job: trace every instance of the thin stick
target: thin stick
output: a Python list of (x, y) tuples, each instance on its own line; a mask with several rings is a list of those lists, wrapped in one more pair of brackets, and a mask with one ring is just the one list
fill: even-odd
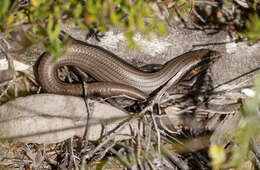
[[(0, 49), (1, 51), (5, 56), (8, 62), (8, 69), (12, 74), (12, 81), (9, 81), (7, 86), (5, 90), (4, 90), (0, 96), (1, 99), (4, 95), (5, 95), (12, 84), (13, 81), (14, 85), (15, 85), (16, 76), (15, 72), (14, 63), (12, 58), (7, 52), (6, 54), (6, 50), (2, 47), (4, 46), (0, 45)], [(6, 45), (7, 47), (7, 51), (10, 47), (8, 46), (10, 46), (8, 42), (4, 39), (2, 39)]]

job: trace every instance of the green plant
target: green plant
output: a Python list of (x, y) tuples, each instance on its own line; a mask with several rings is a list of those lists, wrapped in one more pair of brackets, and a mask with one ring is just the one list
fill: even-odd
[(191, 13), (194, 6), (194, 0), (175, 0), (177, 1), (171, 0), (164, 0), (166, 1), (162, 1), (161, 4), (162, 5), (166, 6), (169, 11), (169, 16), (168, 20), (170, 21), (172, 20), (175, 13), (179, 13), (182, 17), (183, 19), (187, 19), (187, 18)]
[(248, 38), (248, 42), (251, 43), (258, 42), (260, 39), (260, 22), (259, 9), (260, 5), (259, 7), (258, 3), (259, 5), (259, 1), (255, 1), (254, 5), (253, 3), (253, 8), (254, 12), (253, 14), (249, 16), (249, 18), (246, 23), (245, 28), (246, 26), (245, 30), (239, 33), (242, 36), (244, 36)]
[(222, 146), (211, 146), (210, 154), (212, 159), (212, 166), (216, 169), (224, 169), (232, 167), (236, 167), (238, 169), (244, 169), (248, 162), (252, 162), (253, 139), (259, 137), (260, 133), (260, 123), (259, 125), (260, 119), (260, 73), (255, 80), (255, 95), (247, 99), (242, 106), (241, 111), (243, 116), (240, 122), (239, 126), (234, 135), (234, 145), (232, 149), (229, 157), (227, 159), (227, 153), (223, 150)]
[(256, 42), (260, 40), (260, 19), (258, 15), (256, 13), (255, 15), (251, 15), (249, 18), (249, 19), (246, 23), (246, 27), (245, 31), (241, 32), (240, 35), (243, 36), (247, 37), (249, 42), (253, 42), (252, 43)]
[(19, 1), (17, 0), (12, 1), (12, 3), (8, 0), (0, 0), (0, 30), (2, 31), (9, 32), (20, 28), (18, 27), (24, 24), (29, 25), (29, 31), (26, 32), (29, 39), (34, 42), (40, 41), (44, 42), (46, 49), (52, 52), (57, 56), (61, 54), (61, 42), (57, 40), (61, 30), (62, 25), (64, 23), (79, 27), (84, 30), (97, 29), (101, 31), (107, 31), (112, 26), (120, 27), (124, 31), (130, 47), (135, 45), (133, 37), (138, 31), (148, 36), (150, 32), (156, 32), (162, 34), (166, 33), (166, 27), (163, 21), (160, 21), (155, 15), (152, 6), (154, 2), (153, 1), (139, 0), (87, 0), (89, 1), (81, 0), (57, 0), (53, 1), (45, 0), (30, 0), (29, 4), (19, 8)]

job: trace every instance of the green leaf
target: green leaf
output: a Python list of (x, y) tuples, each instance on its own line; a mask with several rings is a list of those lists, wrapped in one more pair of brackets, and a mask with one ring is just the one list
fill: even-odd
[(238, 33), (243, 36), (245, 36), (249, 38), (249, 41), (247, 42), (255, 42), (260, 40), (260, 19), (257, 14), (250, 16), (248, 21), (246, 23), (246, 30), (243, 32)]
[(78, 25), (80, 28), (81, 29), (87, 32), (89, 31), (89, 27), (88, 29), (87, 25), (83, 24), (85, 23), (79, 22)]
[(7, 17), (5, 15), (8, 10), (10, 3), (10, 1), (8, 0), (0, 0), (0, 16), (5, 17)]
[(142, 17), (140, 16), (138, 17), (137, 18), (137, 22), (138, 26), (141, 31), (145, 31), (145, 27), (146, 29), (145, 24)]
[(178, 0), (177, 3), (177, 5), (183, 5), (187, 3), (187, 0)]
[(52, 14), (50, 14), (49, 17), (47, 27), (47, 32), (49, 37), (51, 41), (53, 40), (52, 37), (52, 31), (54, 23), (54, 19)]
[(212, 158), (212, 162), (214, 166), (220, 166), (226, 159), (226, 154), (223, 146), (218, 146), (213, 144), (210, 146), (209, 153), (210, 157)]
[(61, 23), (59, 23), (55, 25), (55, 28), (52, 34), (53, 36), (53, 38), (57, 39), (61, 31), (61, 27), (62, 27)]
[(57, 40), (52, 42), (52, 46), (53, 48), (52, 47), (54, 55), (58, 57), (59, 56), (62, 54), (61, 51), (61, 43)]
[(119, 24), (119, 18), (116, 14), (114, 10), (113, 9), (110, 13), (110, 16), (109, 14), (111, 21), (115, 24)]
[(63, 9), (66, 10), (70, 10), (71, 4), (71, 2), (69, 1), (63, 4)]
[(82, 4), (78, 3), (75, 8), (73, 12), (75, 18), (79, 18), (81, 15), (83, 11), (83, 7)]
[(56, 18), (60, 18), (61, 16), (61, 11), (59, 6), (55, 6), (54, 9), (54, 15)]
[(159, 23), (158, 26), (159, 33), (162, 35), (165, 35), (167, 32), (167, 28), (165, 24), (161, 23)]
[(168, 19), (170, 22), (173, 18), (174, 14), (174, 10), (170, 10)]
[(87, 3), (87, 10), (88, 10), (90, 14), (97, 14), (99, 9), (97, 8), (100, 8), (99, 2), (100, 3), (99, 1), (101, 0), (88, 0)]
[(167, 8), (171, 8), (175, 6), (176, 2), (174, 1), (169, 3), (168, 2)]
[(142, 9), (143, 3), (143, 2), (144, 1), (141, 0), (137, 1), (136, 8), (138, 9)]

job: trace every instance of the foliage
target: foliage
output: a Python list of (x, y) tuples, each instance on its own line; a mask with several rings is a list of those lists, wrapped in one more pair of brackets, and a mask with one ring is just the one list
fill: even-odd
[(154, 11), (152, 7), (154, 1), (138, 0), (87, 0), (89, 1), (81, 0), (58, 0), (54, 1), (44, 0), (30, 0), (30, 3), (22, 7), (19, 7), (19, 0), (13, 0), (11, 4), (9, 0), (0, 0), (0, 27), (1, 31), (11, 31), (19, 28), (20, 25), (27, 24), (30, 26), (30, 31), (27, 32), (29, 39), (35, 42), (40, 41), (44, 42), (47, 49), (57, 55), (61, 53), (60, 48), (62, 44), (57, 39), (60, 33), (63, 24), (66, 23), (75, 26), (77, 26), (84, 30), (97, 29), (101, 31), (107, 31), (109, 27), (115, 25), (121, 28), (124, 32), (130, 46), (134, 46), (133, 36), (138, 32), (140, 32), (146, 35), (151, 32), (155, 32), (163, 34), (167, 32), (165, 24), (162, 21), (155, 17)]
[(252, 159), (253, 139), (259, 138), (260, 126), (259, 122), (260, 120), (260, 73), (255, 80), (255, 93), (254, 97), (248, 98), (245, 102), (241, 110), (243, 117), (241, 121), (240, 125), (234, 136), (234, 140), (235, 144), (232, 149), (229, 159), (225, 160), (221, 158), (225, 158), (225, 154), (221, 146), (211, 146), (211, 150), (210, 154), (212, 158), (212, 164), (214, 169), (218, 169), (232, 167), (236, 167), (239, 169), (244, 169), (248, 162), (253, 162)]
[(247, 37), (248, 37), (248, 41), (251, 42), (256, 42), (260, 40), (260, 19), (258, 15), (256, 14), (251, 16), (250, 16), (249, 20), (246, 23), (246, 29), (245, 31), (240, 33), (240, 35)]
[(194, 6), (194, 0), (188, 1), (190, 0), (178, 0), (174, 1), (168, 0), (169, 1), (165, 0), (167, 1), (162, 1), (161, 4), (162, 5), (166, 6), (168, 8), (169, 12), (169, 16), (168, 20), (170, 21), (172, 20), (175, 13), (179, 13), (182, 17), (182, 18), (187, 19), (187, 15), (188, 17), (191, 13)]
[(238, 33), (242, 36), (244, 36), (248, 38), (248, 42), (252, 43), (256, 42), (260, 40), (260, 19), (259, 12), (260, 4), (258, 5), (256, 4), (260, 2), (258, 2), (256, 1), (253, 5), (254, 14), (250, 16), (246, 23), (246, 29), (242, 32)]
[(209, 153), (210, 157), (212, 158), (212, 162), (211, 163), (214, 168), (215, 169), (219, 169), (224, 162), (226, 158), (226, 154), (223, 146), (212, 145), (210, 148)]

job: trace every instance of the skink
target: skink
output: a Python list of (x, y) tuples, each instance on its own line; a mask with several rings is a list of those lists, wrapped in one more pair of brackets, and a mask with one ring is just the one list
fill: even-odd
[(162, 86), (174, 76), (179, 76), (175, 81), (179, 81), (184, 76), (187, 71), (191, 69), (203, 60), (209, 59), (213, 57), (221, 56), (219, 52), (205, 49), (189, 52), (174, 58), (165, 64), (161, 70), (153, 73), (143, 72), (124, 61), (114, 54), (100, 47), (88, 44), (71, 38), (71, 44), (65, 47), (64, 54), (61, 56), (54, 62), (54, 56), (49, 53), (46, 53), (41, 56), (38, 62), (38, 78), (44, 90), (51, 93), (71, 95), (77, 95), (79, 96), (83, 94), (83, 89), (81, 84), (71, 84), (60, 81), (57, 76), (57, 69), (63, 66), (76, 66), (99, 82), (93, 83), (89, 83), (87, 90), (87, 94), (91, 97), (96, 96), (106, 97), (117, 96), (125, 96), (140, 100), (144, 100), (148, 98), (149, 94), (158, 88)]

